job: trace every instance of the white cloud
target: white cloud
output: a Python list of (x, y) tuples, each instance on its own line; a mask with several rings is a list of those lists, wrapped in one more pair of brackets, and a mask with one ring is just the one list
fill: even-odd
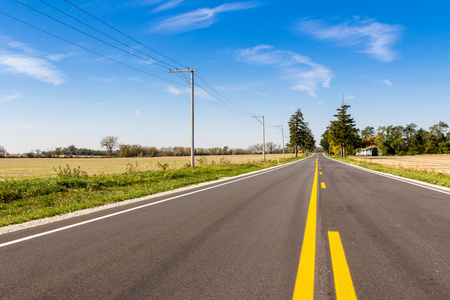
[(387, 79), (383, 79), (382, 81), (381, 79), (381, 83), (386, 85), (387, 86), (393, 86), (394, 85), (391, 81)]
[(12, 39), (11, 37), (0, 35), (0, 71), (26, 75), (44, 82), (48, 82), (53, 84), (58, 85), (65, 81), (65, 76), (59, 69), (47, 60), (59, 60), (70, 55), (47, 55), (38, 51), (36, 51), (27, 45)]
[(139, 117), (140, 116), (143, 114), (138, 110), (137, 109), (134, 113), (134, 115)]
[(334, 76), (331, 70), (324, 66), (314, 62), (310, 58), (290, 51), (282, 50), (274, 50), (272, 46), (260, 45), (255, 47), (246, 49), (240, 49), (236, 51), (238, 60), (262, 65), (273, 66), (279, 69), (283, 79), (293, 82), (292, 89), (306, 92), (312, 97), (317, 97), (316, 92), (320, 87), (329, 88), (331, 80)]
[(3, 71), (20, 74), (25, 74), (32, 77), (44, 82), (48, 82), (53, 84), (58, 85), (64, 82), (65, 78), (64, 74), (55, 67), (55, 66), (43, 59), (18, 54), (4, 53), (0, 53), (0, 65), (4, 67), (1, 68)]
[(171, 0), (161, 4), (152, 11), (154, 12), (158, 12), (171, 9), (176, 7), (181, 4), (184, 0)]
[(52, 60), (53, 61), (60, 61), (64, 59), (73, 55), (73, 53), (68, 53), (70, 54), (54, 54), (48, 55), (48, 59)]
[(269, 95), (266, 93), (261, 92), (257, 91), (255, 92), (253, 92), (253, 94), (267, 98), (269, 98)]
[(298, 30), (311, 35), (317, 39), (324, 40), (333, 40), (345, 46), (353, 46), (357, 48), (362, 48), (361, 52), (369, 54), (373, 56), (377, 59), (385, 62), (389, 62), (395, 60), (397, 56), (396, 52), (391, 48), (399, 38), (401, 33), (405, 28), (400, 25), (394, 25), (377, 22), (373, 19), (361, 20), (356, 16), (353, 22), (346, 22), (336, 25), (329, 26), (318, 20), (304, 20), (298, 23)]
[(186, 13), (182, 14), (160, 21), (157, 25), (153, 27), (153, 32), (170, 33), (183, 32), (208, 27), (216, 22), (217, 22), (217, 17), (220, 13), (238, 10), (250, 9), (259, 6), (254, 2), (238, 2), (225, 4), (212, 8), (202, 8)]
[(355, 96), (351, 95), (344, 95), (344, 100), (351, 100), (357, 98)]
[(11, 94), (5, 94), (0, 96), (0, 102), (5, 103), (11, 101), (20, 97), (21, 97), (21, 93), (19, 92), (15, 92)]
[(167, 89), (165, 90), (169, 93), (177, 96), (181, 94), (190, 92), (190, 88), (179, 89), (179, 88), (169, 85), (167, 85), (166, 87)]

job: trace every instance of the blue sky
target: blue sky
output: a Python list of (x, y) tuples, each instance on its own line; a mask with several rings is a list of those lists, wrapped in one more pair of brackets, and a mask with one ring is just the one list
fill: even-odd
[[(151, 146), (190, 146), (190, 92), (188, 84), (175, 74), (169, 74), (169, 68), (196, 68), (196, 147), (247, 147), (262, 141), (261, 126), (251, 115), (264, 115), (266, 123), (266, 140), (281, 144), (281, 131), (273, 125), (283, 125), (288, 137), (288, 119), (299, 107), (310, 125), (317, 142), (342, 101), (343, 94), (358, 127), (415, 124), (426, 129), (439, 121), (450, 123), (449, 79), (450, 61), (450, 25), (448, 1), (252, 1), (121, 0), (57, 0), (3, 0), (0, 5), (0, 142), (9, 153), (22, 153), (37, 149), (48, 150), (73, 144), (78, 147), (100, 149), (100, 138), (109, 135), (118, 136), (121, 143)], [(109, 24), (126, 35), (117, 32), (103, 23)], [(90, 13), (96, 20), (78, 8)]]

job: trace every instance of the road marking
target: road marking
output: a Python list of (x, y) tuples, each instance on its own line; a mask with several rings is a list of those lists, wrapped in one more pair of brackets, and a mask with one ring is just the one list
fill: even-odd
[(320, 172), (320, 175), (322, 175), (322, 172)]
[(333, 270), (335, 285), (336, 296), (337, 300), (348, 300), (357, 299), (354, 289), (350, 273), (346, 259), (344, 251), (340, 237), (339, 232), (334, 232), (328, 231), (329, 240), (330, 248)]
[(294, 291), (293, 299), (314, 299), (314, 280), (315, 258), (316, 228), (317, 193), (318, 179), (318, 156), (317, 158), (313, 184), (307, 218), (301, 253), (296, 281)]
[(149, 203), (132, 208), (99, 217), (81, 222), (62, 227), (48, 231), (42, 232), (37, 234), (14, 240), (0, 244), (0, 248), (14, 244), (29, 240), (54, 233), (76, 227), (108, 218), (143, 208), (166, 202), (179, 198), (187, 196), (205, 191), (226, 185), (244, 180), (261, 175), (283, 168), (288, 166), (291, 164), (303, 161), (304, 160), (299, 160), (294, 162), (274, 167), (263, 171), (259, 173), (248, 176), (234, 180), (228, 181), (224, 183), (212, 186), (202, 189), (161, 200), (155, 202)]
[(325, 183), (323, 182), (321, 182), (321, 188), (325, 189), (326, 187)]

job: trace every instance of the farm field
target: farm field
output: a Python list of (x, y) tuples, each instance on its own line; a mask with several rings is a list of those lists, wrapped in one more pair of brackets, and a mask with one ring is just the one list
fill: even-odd
[[(79, 167), (89, 175), (98, 174), (115, 174), (127, 172), (131, 169), (144, 171), (149, 170), (157, 170), (161, 168), (160, 165), (168, 164), (168, 169), (178, 169), (190, 163), (190, 156), (184, 156), (180, 157), (172, 156), (173, 157), (115, 158), (4, 158), (0, 159), (0, 180), (39, 177), (51, 177), (56, 176), (55, 168), (61, 167), (64, 168), (68, 165), (72, 168)], [(236, 163), (243, 163), (262, 160), (262, 155), (220, 155), (216, 156), (196, 156), (196, 165), (207, 164), (220, 164), (225, 162)], [(282, 158), (284, 154), (266, 154), (266, 159), (275, 159)], [(287, 154), (286, 157), (292, 157)]]
[(351, 157), (355, 160), (381, 164), (383, 165), (400, 169), (409, 169), (431, 171), (442, 173), (450, 174), (450, 155), (418, 155), (416, 156), (400, 156), (392, 157), (386, 156), (370, 157)]

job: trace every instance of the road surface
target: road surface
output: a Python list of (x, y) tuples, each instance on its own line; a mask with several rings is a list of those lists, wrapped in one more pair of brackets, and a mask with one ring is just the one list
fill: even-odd
[(450, 195), (363, 171), (321, 156), (316, 156), (274, 169), (178, 193), (8, 234), (0, 235), (0, 299), (291, 299), (298, 296), (320, 299), (350, 299), (352, 295), (360, 299), (450, 299)]

